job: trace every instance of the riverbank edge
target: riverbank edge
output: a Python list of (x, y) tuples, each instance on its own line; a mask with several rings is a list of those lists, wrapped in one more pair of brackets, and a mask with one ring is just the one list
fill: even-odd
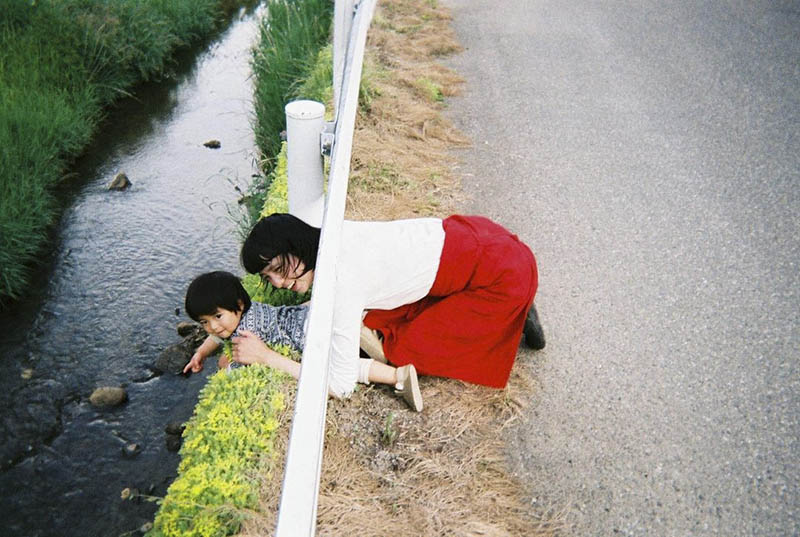
[(64, 210), (55, 194), (57, 186), (70, 179), (69, 167), (91, 142), (107, 110), (121, 98), (129, 96), (138, 84), (168, 75), (170, 66), (177, 53), (215, 34), (235, 10), (256, 3), (252, 0), (176, 0), (170, 3), (156, 2), (137, 5), (127, 2), (15, 2), (6, 6), (0, 25), (0, 200), (0, 310), (24, 297), (53, 237), (53, 228)]

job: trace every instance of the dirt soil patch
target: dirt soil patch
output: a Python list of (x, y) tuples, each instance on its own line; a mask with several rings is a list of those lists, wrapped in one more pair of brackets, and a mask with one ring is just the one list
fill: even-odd
[[(508, 469), (503, 435), (536, 394), (532, 351), (521, 349), (507, 389), (498, 390), (476, 386), (453, 380), (423, 377), (420, 381), (425, 407), (423, 413), (414, 413), (386, 386), (361, 387), (348, 401), (329, 400), (318, 513), (317, 535), (402, 536), (548, 536), (563, 533), (562, 515), (552, 509), (534, 503)], [(347, 211), (348, 219), (383, 220), (419, 216), (445, 216), (458, 211), (465, 198), (453, 169), (457, 164), (452, 150), (468, 145), (468, 139), (442, 116), (447, 97), (458, 93), (462, 79), (441, 64), (442, 56), (461, 50), (451, 30), (449, 12), (434, 0), (380, 0), (370, 32), (365, 66), (364, 103), (357, 119)], [(279, 461), (264, 478), (261, 509), (247, 521), (241, 535), (258, 536), (273, 534), (284, 461)]]

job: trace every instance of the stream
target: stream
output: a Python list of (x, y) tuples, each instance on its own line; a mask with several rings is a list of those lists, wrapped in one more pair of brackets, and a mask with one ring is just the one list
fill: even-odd
[[(261, 12), (261, 8), (239, 11), (215, 40), (180, 56), (171, 80), (136, 88), (136, 94), (111, 111), (92, 145), (71, 170), (77, 175), (63, 195), (68, 200), (47, 261), (36, 277), (35, 293), (2, 314), (0, 400), (3, 410), (0, 425), (0, 534), (31, 537), (112, 536), (127, 534), (152, 521), (158, 505), (152, 501), (122, 499), (121, 492), (128, 487), (155, 497), (162, 496), (176, 475), (179, 454), (166, 448), (165, 425), (185, 421), (191, 416), (199, 391), (217, 367), (211, 359), (202, 373), (194, 375), (156, 374), (151, 368), (164, 348), (181, 340), (174, 327), (189, 318), (183, 312), (184, 291), (192, 278), (203, 271), (225, 269), (240, 275), (237, 201), (257, 171), (252, 125), (251, 47), (256, 43)], [(115, 408), (99, 409), (88, 403), (89, 395), (98, 386), (125, 386), (129, 401)], [(118, 171), (126, 173), (133, 185), (125, 191), (108, 191), (107, 184)], [(141, 452), (129, 459), (122, 451), (130, 443), (140, 444)], [(203, 145), (214, 138), (222, 145), (216, 150)]]

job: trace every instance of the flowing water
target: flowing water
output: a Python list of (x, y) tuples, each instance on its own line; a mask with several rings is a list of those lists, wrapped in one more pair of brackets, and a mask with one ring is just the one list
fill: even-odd
[[(171, 374), (156, 376), (150, 368), (164, 348), (180, 341), (174, 326), (187, 318), (183, 312), (183, 295), (188, 282), (199, 272), (221, 269), (242, 273), (238, 260), (239, 236), (229, 212), (237, 212), (238, 187), (244, 190), (255, 172), (251, 114), (250, 51), (257, 38), (259, 9), (239, 12), (214, 43), (181, 59), (173, 80), (143, 88), (112, 112), (91, 148), (73, 170), (79, 175), (67, 197), (70, 201), (58, 228), (49, 263), (39, 276), (41, 292), (2, 314), (0, 395), (2, 447), (0, 466), (0, 535), (49, 536), (115, 536), (134, 530), (153, 518), (157, 506), (153, 502), (122, 500), (120, 491), (129, 487), (161, 497), (176, 474), (179, 457), (166, 448), (164, 426), (171, 422), (182, 422), (190, 417), (200, 389), (216, 367), (210, 359), (203, 373), (187, 377)], [(95, 386), (125, 386), (129, 401), (118, 408), (95, 409), (87, 400)], [(133, 186), (124, 192), (108, 191), (107, 182), (120, 170), (128, 175)], [(143, 448), (134, 458), (123, 457), (122, 448), (134, 442)], [(210, 138), (222, 142), (219, 150), (203, 147)]]

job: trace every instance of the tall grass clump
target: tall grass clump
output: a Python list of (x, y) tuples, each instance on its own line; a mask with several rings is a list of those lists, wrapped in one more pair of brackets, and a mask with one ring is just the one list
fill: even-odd
[(228, 9), (234, 0), (30, 0), (0, 0), (0, 306), (23, 295), (36, 261), (48, 241), (48, 230), (60, 210), (52, 191), (66, 174), (69, 163), (86, 147), (103, 115), (103, 109), (121, 96), (129, 94), (135, 84), (163, 76), (175, 50), (213, 32), (222, 18), (223, 5)]
[(286, 129), (284, 109), (285, 104), (294, 98), (301, 97), (297, 81), (303, 79), (315, 63), (319, 52), (329, 39), (334, 4), (329, 0), (275, 0), (269, 3), (268, 15), (264, 17), (260, 31), (260, 42), (254, 54), (253, 69), (255, 80), (255, 113), (256, 117), (255, 134), (256, 141), (265, 160), (265, 172), (271, 171), (273, 160), (281, 149), (280, 132)]

